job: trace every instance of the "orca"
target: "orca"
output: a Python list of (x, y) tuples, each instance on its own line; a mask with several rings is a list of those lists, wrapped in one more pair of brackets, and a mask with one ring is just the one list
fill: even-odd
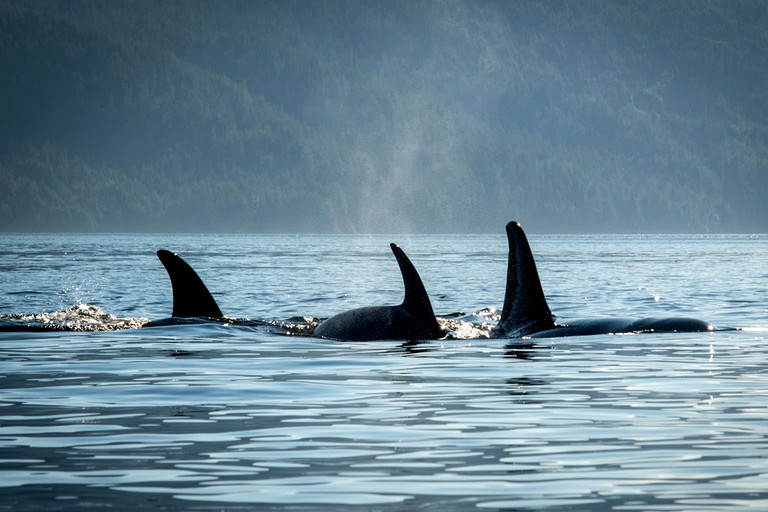
[[(40, 315), (0, 315), (0, 332), (9, 331), (82, 331), (111, 330), (144, 327), (159, 327), (210, 322), (229, 323), (236, 322), (240, 325), (251, 326), (263, 325), (263, 322), (247, 320), (242, 321), (224, 317), (217, 303), (194, 269), (179, 256), (169, 251), (161, 249), (157, 251), (157, 255), (167, 271), (171, 281), (173, 296), (172, 317), (158, 320), (144, 321), (146, 319), (120, 319), (107, 314), (95, 306), (75, 306), (64, 312), (58, 312), (51, 315), (47, 313)], [(85, 323), (81, 323), (78, 317), (84, 319)], [(277, 329), (281, 326), (273, 326)]]
[(447, 334), (440, 326), (434, 314), (429, 297), (418, 273), (409, 259), (400, 247), (393, 243), (389, 245), (396, 258), (402, 274), (405, 291), (404, 301), (399, 305), (364, 307), (351, 310), (335, 315), (320, 323), (314, 331), (314, 336), (331, 339), (349, 341), (402, 340), (418, 340), (439, 339)]
[(221, 320), (224, 316), (215, 300), (195, 270), (178, 255), (166, 250), (162, 249), (157, 251), (157, 255), (170, 277), (173, 295), (173, 303), (172, 318), (207, 318)]
[(518, 338), (529, 338), (579, 336), (586, 335), (665, 332), (704, 332), (713, 331), (714, 327), (706, 321), (683, 317), (659, 318), (606, 318), (577, 320), (562, 324), (557, 323), (547, 303), (540, 281), (533, 255), (525, 234), (519, 223), (512, 221), (506, 227), (509, 249), (506, 291), (500, 320), (493, 330), (493, 335), (497, 337)]

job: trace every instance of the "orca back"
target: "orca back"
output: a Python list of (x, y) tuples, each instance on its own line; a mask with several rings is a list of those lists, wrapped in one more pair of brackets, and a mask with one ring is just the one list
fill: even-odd
[(496, 329), (509, 336), (523, 336), (533, 332), (554, 328), (555, 324), (554, 317), (548, 305), (542, 288), (534, 259), (525, 234), (518, 222), (512, 221), (507, 224), (506, 231), (508, 239), (509, 249), (506, 290), (501, 318)]
[(157, 251), (157, 255), (167, 271), (171, 281), (173, 293), (173, 317), (188, 318), (193, 317), (224, 318), (221, 310), (205, 285), (193, 268), (177, 255), (169, 251), (161, 249)]
[(429, 297), (417, 271), (402, 249), (393, 242), (390, 247), (396, 257), (402, 276), (405, 290), (404, 301), (398, 306), (378, 306), (358, 308), (335, 315), (318, 325), (314, 332), (316, 336), (333, 339), (352, 341), (390, 340), (394, 339), (413, 340), (435, 339), (443, 337), (445, 333), (435, 318)]
[(664, 318), (601, 318), (576, 320), (562, 325), (557, 325), (545, 298), (531, 250), (525, 234), (519, 224), (513, 221), (507, 224), (506, 228), (509, 244), (509, 254), (507, 280), (504, 304), (501, 319), (495, 329), (496, 334), (511, 337), (556, 337), (627, 333), (660, 332), (705, 332), (715, 330), (711, 324), (700, 320), (682, 317)]

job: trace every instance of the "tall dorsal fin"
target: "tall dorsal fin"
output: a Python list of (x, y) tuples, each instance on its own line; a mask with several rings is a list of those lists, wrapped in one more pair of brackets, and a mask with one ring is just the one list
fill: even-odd
[(396, 258), (402, 275), (405, 291), (404, 299), (401, 306), (413, 316), (425, 320), (429, 320), (434, 323), (436, 328), (439, 329), (439, 325), (435, 317), (428, 294), (417, 271), (410, 260), (401, 248), (396, 243), (391, 243), (390, 247)]
[(173, 317), (198, 317), (223, 318), (223, 315), (216, 302), (203, 282), (192, 267), (185, 262), (180, 256), (163, 249), (157, 251), (157, 255), (169, 274), (173, 292)]
[[(554, 318), (548, 305), (542, 288), (534, 259), (525, 234), (518, 222), (512, 221), (507, 224), (506, 229), (509, 246), (508, 264), (506, 290), (503, 308), (499, 326), (508, 334), (521, 329), (526, 330), (530, 327), (538, 331), (554, 327)], [(523, 332), (514, 334), (523, 335), (527, 333)]]

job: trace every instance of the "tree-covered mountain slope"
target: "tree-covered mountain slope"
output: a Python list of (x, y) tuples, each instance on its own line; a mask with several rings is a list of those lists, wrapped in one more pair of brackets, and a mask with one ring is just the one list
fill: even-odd
[(767, 231), (768, 214), (768, 5), (760, 0), (496, 2), (426, 1), (309, 1), (135, 2), (6, 0), (0, 6), (0, 231), (498, 232), (509, 218), (521, 219), (532, 231), (627, 232), (672, 232)]

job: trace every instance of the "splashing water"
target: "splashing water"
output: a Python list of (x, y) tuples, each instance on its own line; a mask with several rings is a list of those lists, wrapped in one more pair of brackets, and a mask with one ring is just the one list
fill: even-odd
[(47, 312), (28, 314), (20, 314), (0, 315), (0, 330), (52, 331), (109, 331), (138, 328), (148, 323), (148, 318), (121, 318), (107, 312), (100, 307), (89, 304), (76, 304), (63, 311)]

